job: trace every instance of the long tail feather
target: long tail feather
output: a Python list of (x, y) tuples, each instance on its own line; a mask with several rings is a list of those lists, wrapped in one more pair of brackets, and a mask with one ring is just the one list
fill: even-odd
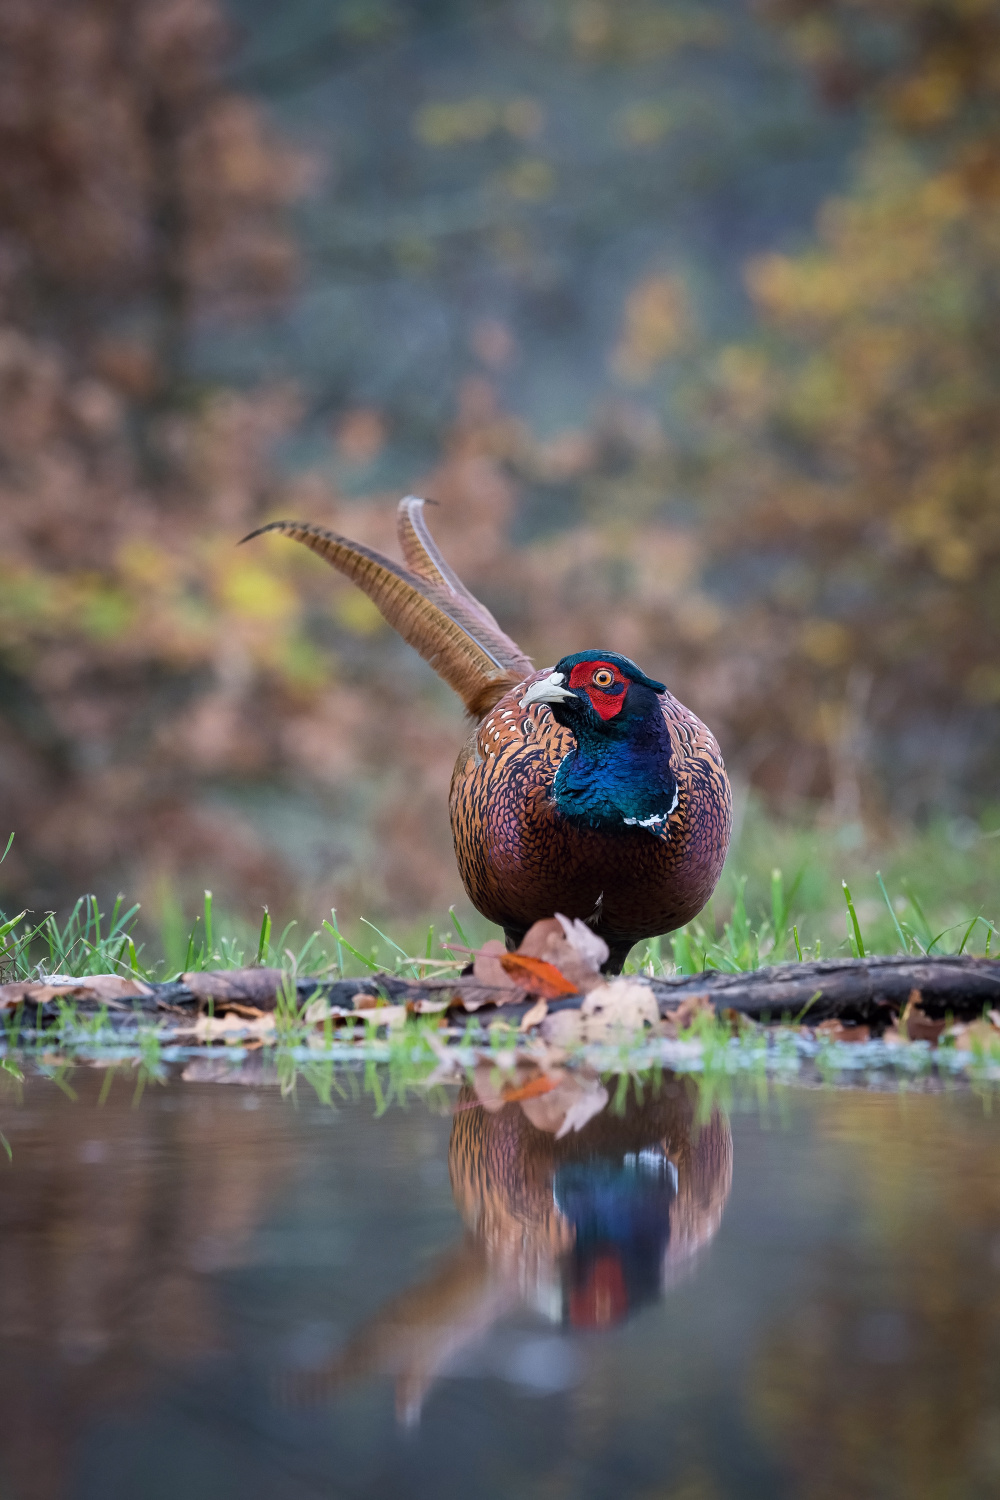
[(422, 517), (422, 501), (407, 496), (399, 511), (400, 535), (412, 572), (372, 549), (310, 523), (277, 520), (251, 533), (244, 542), (269, 532), (279, 532), (307, 546), (363, 589), (389, 624), (456, 690), (471, 715), (481, 716), (509, 689), (533, 671), (532, 664), (478, 601), (465, 588), (440, 555)]
[[(424, 512), (425, 500), (415, 496), (406, 496), (399, 504), (397, 511), (397, 531), (402, 551), (409, 568), (423, 578), (443, 586), (463, 602), (496, 633), (504, 634), (494, 617), (486, 608), (466, 587), (444, 559), (428, 528)], [(518, 648), (504, 635), (503, 640), (520, 656)]]

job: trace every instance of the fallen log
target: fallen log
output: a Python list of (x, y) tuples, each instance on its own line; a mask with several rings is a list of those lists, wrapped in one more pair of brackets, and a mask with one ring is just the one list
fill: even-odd
[[(893, 1021), (912, 1000), (929, 1017), (951, 1016), (964, 1022), (1000, 1006), (1000, 960), (960, 956), (872, 956), (856, 959), (828, 959), (775, 965), (748, 972), (728, 973), (717, 970), (652, 979), (637, 974), (631, 981), (651, 988), (661, 1016), (668, 1017), (685, 1001), (704, 995), (721, 1015), (729, 1011), (762, 1022), (842, 1020), (867, 1024), (877, 1032)], [(67, 1001), (88, 1012), (108, 1007), (112, 1026), (144, 1017), (226, 1011), (231, 1006), (265, 1013), (293, 1000), (297, 1010), (312, 1000), (324, 1000), (336, 1018), (372, 1013), (378, 1006), (405, 1007), (409, 1013), (475, 1013), (516, 1024), (536, 1001), (529, 987), (491, 985), (472, 975), (443, 979), (409, 979), (383, 972), (353, 979), (284, 978), (279, 970), (251, 969), (190, 973), (168, 983), (137, 982), (127, 987), (119, 982), (112, 997), (106, 976), (84, 977), (57, 988), (50, 980), (0, 985), (0, 1011), (24, 1010), (22, 1025), (42, 1025), (63, 1015)], [(548, 1000), (548, 1012), (579, 1008), (583, 993)]]

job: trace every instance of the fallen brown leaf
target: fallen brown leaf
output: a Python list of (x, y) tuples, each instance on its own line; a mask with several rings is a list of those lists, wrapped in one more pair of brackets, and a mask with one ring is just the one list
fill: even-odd
[(504, 954), (499, 960), (501, 967), (514, 983), (534, 994), (546, 999), (554, 999), (579, 993), (577, 985), (570, 980), (552, 963), (517, 952)]
[(495, 1062), (481, 1061), (474, 1067), (472, 1075), (472, 1086), (479, 1102), (490, 1114), (499, 1111), (508, 1101), (504, 1093), (505, 1086), (516, 1088), (529, 1077), (537, 1076), (538, 1070), (535, 1066), (518, 1074), (518, 1069), (502, 1070)]
[(497, 939), (490, 939), (479, 949), (474, 958), (473, 973), (475, 978), (485, 986), (513, 989), (519, 988), (515, 981), (502, 965), (501, 960), (506, 954), (505, 944)]
[(147, 997), (153, 993), (150, 987), (132, 976), (108, 974), (82, 977), (76, 980), (54, 984), (44, 981), (21, 981), (0, 985), (0, 1009), (11, 1009), (22, 1003), (40, 1005), (56, 999), (114, 1005), (135, 997)]
[(620, 977), (604, 983), (589, 992), (580, 1008), (587, 1040), (601, 1040), (616, 1031), (633, 1032), (658, 1021), (659, 1013), (656, 999), (648, 984), (635, 979)]
[(540, 920), (530, 928), (518, 949), (519, 955), (542, 960), (553, 965), (568, 979), (572, 981), (577, 990), (585, 992), (601, 983), (600, 967), (608, 957), (608, 946), (582, 922), (558, 914), (553, 918)]

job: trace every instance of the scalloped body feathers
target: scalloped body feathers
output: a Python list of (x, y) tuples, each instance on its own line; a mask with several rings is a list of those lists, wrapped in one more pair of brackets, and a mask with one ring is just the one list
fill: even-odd
[(505, 929), (509, 944), (516, 944), (532, 922), (555, 911), (585, 921), (610, 947), (609, 971), (618, 971), (634, 943), (684, 926), (705, 906), (717, 883), (728, 847), (732, 818), (730, 787), (719, 747), (707, 727), (666, 690), (660, 697), (663, 719), (670, 739), (677, 803), (659, 831), (624, 825), (619, 829), (581, 826), (563, 816), (553, 795), (556, 772), (576, 746), (573, 732), (556, 721), (548, 704), (520, 705), (526, 687), (547, 675), (542, 670), (507, 693), (469, 737), (454, 769), (449, 806), (460, 874), (473, 906)]

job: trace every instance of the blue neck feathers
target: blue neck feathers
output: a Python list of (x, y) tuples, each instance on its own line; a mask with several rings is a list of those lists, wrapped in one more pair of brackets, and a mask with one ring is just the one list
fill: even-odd
[(676, 806), (677, 786), (671, 767), (671, 741), (658, 704), (653, 712), (620, 724), (607, 725), (576, 721), (572, 726), (578, 747), (565, 757), (558, 769), (553, 788), (556, 804), (565, 817), (596, 828), (621, 830), (625, 827), (644, 827), (655, 834), (663, 831), (666, 819)]

